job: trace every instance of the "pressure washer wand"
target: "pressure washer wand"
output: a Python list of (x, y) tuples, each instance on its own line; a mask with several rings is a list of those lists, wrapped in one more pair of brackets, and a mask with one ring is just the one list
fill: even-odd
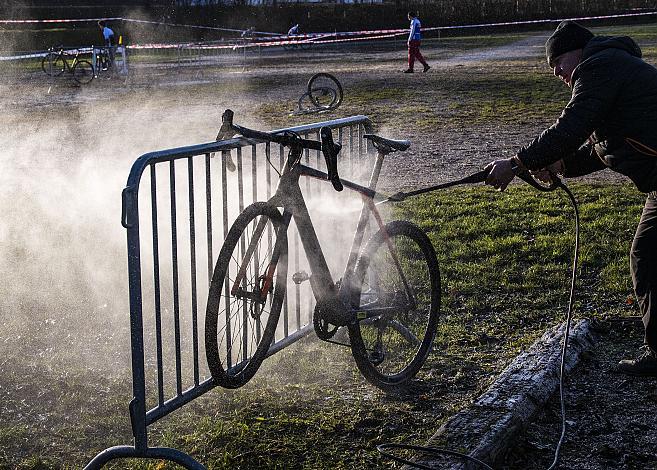
[(392, 195), (386, 199), (377, 203), (377, 205), (388, 202), (400, 202), (409, 197), (437, 190), (448, 188), (454, 186), (465, 184), (471, 184), (480, 183), (485, 181), (490, 171), (485, 169), (461, 179), (408, 192), (399, 192)]
[[(392, 195), (386, 199), (376, 203), (377, 205), (389, 202), (400, 202), (409, 197), (437, 190), (448, 188), (454, 186), (465, 184), (474, 184), (484, 182), (490, 173), (490, 169), (487, 168), (478, 172), (465, 177), (461, 179), (448, 182), (437, 185), (408, 192), (399, 192)], [(516, 176), (540, 191), (549, 192), (562, 187), (567, 193), (568, 191), (564, 184), (556, 174), (551, 174), (551, 183), (544, 185), (539, 182), (526, 170), (517, 169), (514, 174)]]

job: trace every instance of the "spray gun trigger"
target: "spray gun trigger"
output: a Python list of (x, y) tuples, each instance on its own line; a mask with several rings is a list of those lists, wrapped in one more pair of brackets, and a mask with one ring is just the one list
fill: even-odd
[(305, 271), (301, 271), (293, 274), (292, 279), (295, 284), (298, 285), (305, 281), (309, 280), (310, 278), (309, 274)]

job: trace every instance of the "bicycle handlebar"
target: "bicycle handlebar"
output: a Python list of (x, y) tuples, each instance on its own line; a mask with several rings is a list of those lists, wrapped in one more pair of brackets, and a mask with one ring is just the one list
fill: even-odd
[(339, 178), (337, 166), (337, 157), (342, 145), (333, 143), (332, 133), (330, 128), (325, 126), (320, 129), (321, 145), (322, 152), (325, 158), (327, 168), (328, 178), (336, 191), (343, 191), (343, 186)]
[(329, 127), (321, 127), (320, 134), (321, 141), (317, 141), (303, 138), (291, 131), (284, 131), (273, 133), (258, 131), (234, 124), (233, 120), (234, 112), (227, 108), (222, 115), (222, 125), (219, 131), (219, 135), (226, 139), (234, 130), (244, 137), (274, 142), (290, 148), (292, 152), (297, 151), (299, 155), (295, 158), (300, 158), (300, 150), (304, 148), (315, 150), (321, 150), (326, 161), (328, 177), (336, 191), (342, 191), (343, 186), (339, 178), (337, 167), (337, 158), (342, 146), (333, 142), (331, 130)]

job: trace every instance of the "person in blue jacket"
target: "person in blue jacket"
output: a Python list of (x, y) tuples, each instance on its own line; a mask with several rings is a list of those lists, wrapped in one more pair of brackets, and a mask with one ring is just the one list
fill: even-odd
[(116, 44), (114, 31), (110, 28), (109, 28), (104, 20), (100, 20), (98, 23), (108, 54), (109, 58), (109, 64), (107, 64), (107, 68), (111, 70), (113, 67), (116, 48)]

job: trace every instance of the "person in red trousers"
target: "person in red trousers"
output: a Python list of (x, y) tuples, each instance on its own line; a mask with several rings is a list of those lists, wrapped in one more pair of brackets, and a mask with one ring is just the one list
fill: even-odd
[(408, 69), (403, 71), (406, 73), (413, 73), (415, 60), (416, 58), (424, 67), (422, 72), (427, 72), (430, 68), (430, 67), (422, 55), (419, 49), (421, 40), (421, 23), (417, 16), (410, 11), (407, 16), (410, 21), (410, 31), (407, 43), (408, 45)]

